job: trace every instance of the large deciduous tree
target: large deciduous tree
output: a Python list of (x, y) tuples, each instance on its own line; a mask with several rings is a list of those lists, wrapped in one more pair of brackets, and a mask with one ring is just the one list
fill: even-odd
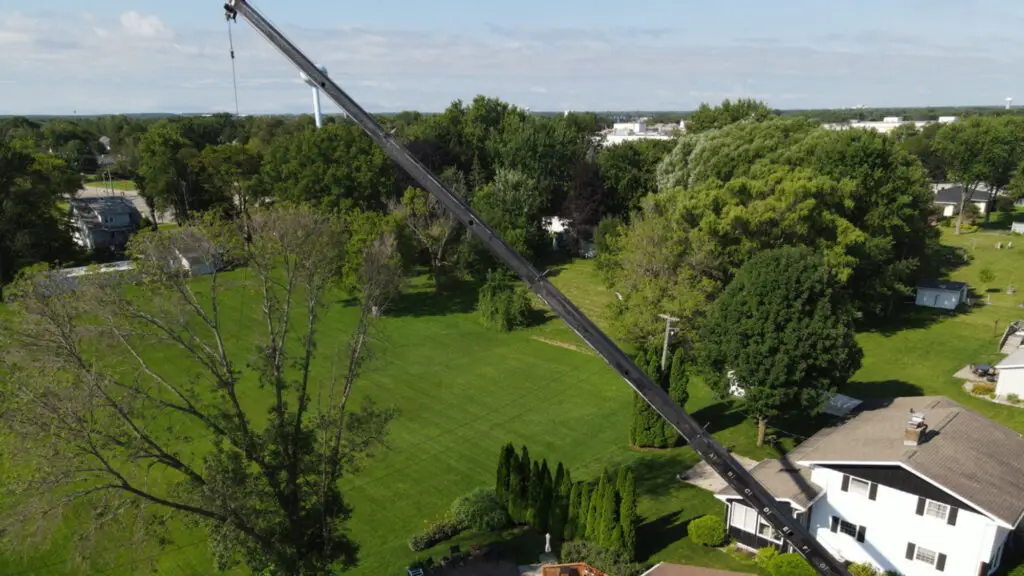
[(17, 272), (24, 267), (39, 262), (52, 263), (73, 257), (74, 253), (70, 230), (58, 211), (57, 202), (71, 198), (80, 186), (80, 180), (61, 159), (48, 155), (34, 154), (0, 138), (0, 298), (3, 293), (3, 286), (14, 278)]
[(734, 102), (728, 99), (723, 100), (719, 106), (712, 107), (705, 102), (685, 120), (687, 133), (699, 133), (721, 128), (730, 124), (746, 121), (759, 122), (768, 119), (778, 114), (762, 102), (757, 100), (740, 98)]
[[(207, 219), (179, 229), (139, 234), (131, 244), (136, 277), (88, 276), (71, 283), (61, 275), (45, 272), (20, 279), (10, 299), (18, 318), (3, 335), (4, 367), (2, 433), (20, 447), (5, 463), (20, 473), (6, 478), (4, 489), (18, 495), (0, 517), (9, 537), (29, 533), (81, 500), (97, 525), (116, 521), (152, 531), (176, 516), (205, 528), (220, 568), (242, 562), (255, 572), (267, 574), (321, 574), (355, 564), (358, 547), (344, 529), (351, 510), (338, 486), (341, 478), (356, 471), (362, 458), (382, 445), (394, 410), (352, 399), (372, 341), (371, 328), (401, 279), (392, 236), (379, 236), (364, 249), (356, 275), (358, 317), (346, 347), (336, 350), (336, 366), (324, 365), (318, 354), (320, 321), (344, 264), (348, 234), (344, 220), (302, 209), (280, 208), (253, 212), (251, 242), (243, 243), (238, 226)], [(212, 274), (193, 280), (173, 262), (173, 251), (187, 249), (211, 267)], [(248, 265), (248, 275), (227, 276), (217, 270), (217, 264)], [(256, 315), (246, 326), (242, 314)], [(146, 287), (124, 286), (126, 280)]]
[(181, 124), (168, 121), (161, 121), (151, 127), (142, 137), (138, 146), (139, 161), (138, 172), (146, 183), (142, 193), (155, 212), (172, 212), (176, 221), (181, 223), (216, 206), (222, 206), (230, 202), (230, 196), (218, 190), (207, 187), (201, 175), (199, 149), (185, 135)]
[(675, 146), (674, 142), (667, 140), (638, 140), (605, 147), (597, 153), (597, 162), (604, 187), (604, 193), (602, 205), (604, 215), (617, 217), (623, 220), (628, 220), (630, 214), (639, 209), (641, 201), (648, 195), (657, 191), (656, 169), (664, 156)]
[(258, 182), (261, 193), (281, 200), (306, 203), (328, 209), (352, 207), (363, 209), (383, 210), (400, 190), (397, 186), (397, 173), (394, 165), (383, 150), (379, 147), (354, 122), (346, 121), (288, 135), (274, 141), (265, 154)]
[(850, 307), (839, 290), (823, 256), (805, 247), (789, 247), (762, 252), (745, 263), (713, 306), (701, 331), (700, 359), (709, 376), (709, 383), (722, 395), (727, 395), (732, 382), (738, 383), (746, 391), (743, 397), (746, 413), (758, 423), (757, 444), (763, 444), (767, 422), (771, 419), (798, 411), (819, 412), (828, 397), (860, 367), (862, 352), (855, 340)]

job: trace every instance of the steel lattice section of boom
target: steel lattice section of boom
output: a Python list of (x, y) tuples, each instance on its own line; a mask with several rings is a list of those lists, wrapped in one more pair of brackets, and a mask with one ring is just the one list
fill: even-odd
[(713, 468), (724, 480), (824, 576), (849, 576), (847, 570), (790, 514), (709, 434), (682, 408), (676, 405), (665, 391), (651, 380), (621, 349), (523, 257), (512, 248), (402, 145), (246, 0), (229, 0), (225, 7), (230, 18), (241, 16), (260, 34), (306, 75), (345, 112), (400, 166), (427, 191), (434, 196), (501, 260), (506, 264), (572, 329), (663, 417), (686, 439), (699, 456)]

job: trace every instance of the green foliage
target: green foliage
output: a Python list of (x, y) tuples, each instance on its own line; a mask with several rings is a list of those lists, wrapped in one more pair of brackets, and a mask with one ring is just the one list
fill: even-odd
[(422, 533), (410, 537), (408, 543), (410, 550), (418, 552), (430, 548), (439, 543), (450, 539), (459, 534), (464, 528), (454, 520), (446, 518), (430, 524)]
[(863, 354), (855, 339), (850, 309), (843, 296), (834, 290), (834, 281), (821, 256), (806, 248), (785, 248), (762, 252), (746, 263), (711, 309), (702, 332), (701, 359), (709, 377), (709, 384), (723, 396), (728, 394), (731, 374), (746, 389), (743, 401), (746, 412), (755, 420), (766, 420), (792, 411), (819, 412), (830, 393), (847, 381), (860, 366)]
[(573, 484), (569, 500), (566, 524), (563, 533), (564, 539), (569, 540), (575, 539), (578, 528), (581, 505), (582, 505), (583, 491), (585, 487), (581, 481)]
[(607, 490), (607, 478), (603, 473), (598, 484), (591, 493), (585, 531), (581, 536), (589, 541), (596, 542), (600, 541), (602, 531), (601, 514), (603, 510), (604, 497)]
[[(678, 438), (678, 434), (665, 419), (660, 416), (640, 395), (636, 393), (634, 400), (630, 434), (632, 444), (637, 447), (665, 448), (674, 446)], [(664, 388), (668, 385), (669, 375), (660, 369), (660, 356), (652, 349), (647, 350), (647, 354), (641, 354), (636, 360), (639, 366), (646, 366), (646, 372), (649, 377)]]
[(617, 576), (638, 576), (644, 572), (644, 567), (638, 564), (631, 563), (621, 550), (608, 548), (589, 542), (576, 540), (567, 542), (563, 545), (561, 551), (561, 562), (566, 563), (585, 563), (603, 572)]
[[(597, 161), (605, 189), (603, 204), (607, 219), (627, 221), (632, 213), (639, 209), (642, 199), (657, 191), (656, 170), (659, 163), (674, 146), (673, 141), (659, 140), (638, 140), (601, 148), (597, 156)], [(606, 248), (599, 245), (597, 250), (602, 251)]]
[(638, 514), (637, 501), (637, 493), (632, 470), (628, 470), (621, 492), (621, 501), (619, 517), (621, 529), (621, 550), (628, 560), (635, 560), (637, 530), (640, 518)]
[(777, 556), (768, 564), (768, 571), (771, 576), (814, 576), (816, 572), (801, 556), (795, 553), (785, 553)]
[(621, 236), (615, 239), (611, 263), (605, 264), (613, 289), (624, 296), (616, 306), (620, 327), (630, 342), (643, 343), (657, 339), (665, 326), (656, 314), (667, 313), (679, 318), (677, 340), (687, 347), (697, 339), (696, 332), (707, 309), (743, 263), (762, 250), (799, 244), (823, 252), (842, 289), (850, 294), (860, 315), (881, 316), (912, 292), (920, 275), (924, 274), (937, 239), (937, 231), (929, 225), (934, 197), (919, 161), (881, 134), (858, 130), (831, 132), (799, 119), (778, 119), (757, 123), (739, 123), (705, 133), (684, 136), (659, 167), (659, 194), (649, 198)]
[[(471, 203), (473, 208), (485, 222), (501, 235), (507, 243), (528, 259), (533, 260), (545, 253), (550, 241), (542, 226), (542, 217), (547, 206), (548, 199), (538, 187), (536, 180), (517, 170), (511, 169), (503, 169), (498, 171), (493, 181), (477, 191)], [(491, 256), (487, 253), (476, 258), (483, 262), (490, 262)], [(473, 243), (479, 251), (487, 250), (478, 243)]]
[(996, 277), (994, 272), (989, 267), (983, 267), (979, 272), (979, 279), (983, 285), (989, 285), (995, 281)]
[(777, 548), (773, 546), (767, 546), (759, 549), (755, 554), (754, 561), (757, 566), (763, 569), (767, 569), (771, 562), (780, 554)]
[(995, 384), (991, 383), (983, 382), (974, 382), (971, 386), (971, 393), (979, 396), (993, 394), (995, 393)]
[(713, 107), (703, 102), (698, 109), (692, 113), (686, 121), (687, 133), (698, 133), (721, 128), (737, 122), (762, 122), (778, 114), (759, 100), (741, 98), (733, 102), (726, 98), (719, 106)]
[(690, 522), (688, 526), (688, 533), (690, 540), (699, 545), (711, 547), (718, 547), (725, 543), (727, 537), (725, 523), (721, 517), (713, 515), (705, 515)]
[(851, 576), (879, 576), (880, 573), (873, 564), (866, 563), (852, 563), (846, 568)]
[(492, 490), (480, 488), (460, 497), (453, 502), (448, 517), (456, 524), (464, 529), (469, 528), (479, 531), (490, 532), (502, 528), (508, 524), (508, 518), (507, 511)]
[(600, 522), (599, 537), (591, 540), (598, 542), (601, 545), (608, 548), (619, 549), (615, 540), (615, 533), (617, 529), (620, 530), (619, 538), (621, 541), (621, 530), (619, 526), (619, 507), (617, 491), (614, 484), (610, 481), (605, 483), (605, 488), (602, 495), (602, 501), (600, 513)]
[(141, 191), (148, 204), (157, 212), (172, 211), (177, 222), (182, 223), (193, 215), (201, 213), (215, 207), (222, 207), (230, 204), (230, 196), (226, 190), (211, 186), (211, 177), (204, 178), (204, 164), (198, 147), (186, 137), (183, 123), (164, 120), (155, 124), (141, 137), (138, 148), (139, 160), (138, 174), (145, 183), (145, 188)]
[(673, 356), (670, 371), (668, 392), (673, 401), (678, 405), (685, 408), (685, 405), (689, 397), (688, 388), (688, 383), (689, 379), (682, 349), (678, 349)]
[(580, 492), (580, 503), (578, 511), (577, 524), (574, 533), (574, 538), (581, 540), (587, 539), (587, 531), (593, 497), (593, 491), (587, 483), (579, 482)]
[(501, 331), (507, 332), (528, 325), (533, 308), (532, 299), (527, 289), (511, 281), (501, 272), (493, 270), (488, 272), (486, 281), (480, 290), (478, 301), (478, 310), (482, 320), (485, 324)]
[(509, 513), (512, 519), (517, 522), (522, 522), (526, 521), (528, 509), (531, 463), (527, 447), (523, 445), (518, 461), (518, 465), (513, 470), (510, 476), (510, 491)]
[(518, 464), (514, 447), (510, 441), (502, 449), (499, 456), (499, 460), (496, 477), (496, 484), (494, 492), (497, 498), (507, 507), (510, 499), (510, 486), (513, 470), (517, 468)]
[(1008, 576), (1024, 576), (1024, 563), (1021, 563), (1014, 567), (1008, 572)]
[(1007, 395), (1006, 400), (1014, 404), (1018, 404), (1022, 401), (1019, 395), (1012, 393)]
[(34, 155), (0, 138), (0, 301), (2, 301), (2, 286), (13, 279), (20, 269), (38, 262), (54, 263), (72, 258), (75, 253), (70, 232), (57, 208), (57, 202), (74, 194), (81, 182), (62, 160), (48, 155)]
[(257, 183), (262, 193), (280, 200), (305, 203), (333, 210), (355, 207), (366, 210), (382, 210), (399, 191), (396, 167), (381, 148), (374, 143), (354, 122), (344, 121), (339, 123), (326, 125), (322, 128), (306, 130), (275, 139), (266, 153)]

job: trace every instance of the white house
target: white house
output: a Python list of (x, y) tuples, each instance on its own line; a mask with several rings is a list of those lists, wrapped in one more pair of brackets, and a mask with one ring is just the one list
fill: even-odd
[[(934, 204), (941, 208), (943, 217), (951, 217), (955, 215), (960, 205), (962, 195), (963, 187), (958, 185), (950, 185), (943, 187), (936, 187)], [(977, 208), (980, 215), (984, 216), (990, 212), (992, 204), (995, 199), (996, 195), (992, 192), (986, 189), (980, 189), (973, 192), (969, 201), (972, 204)]]
[(950, 310), (954, 310), (962, 303), (968, 302), (968, 285), (962, 282), (942, 281), (927, 281), (918, 284), (915, 302), (917, 306), (923, 306)]
[[(932, 576), (937, 572), (960, 576), (985, 576), (997, 570), (1009, 537), (1024, 516), (1024, 437), (944, 397), (897, 398), (887, 405), (863, 410), (842, 424), (821, 430), (781, 459), (761, 462), (750, 471), (821, 543), (842, 561), (867, 563), (908, 576)], [(754, 549), (769, 546), (789, 549), (776, 532), (728, 487), (715, 495), (726, 503), (729, 534), (739, 545)]]
[(1024, 399), (1024, 347), (1020, 347), (995, 366), (998, 373), (996, 389), (996, 394), (1004, 397), (1010, 394), (1015, 394)]
[(1024, 234), (1024, 222), (1013, 222), (1011, 226), (1011, 232), (1017, 234)]

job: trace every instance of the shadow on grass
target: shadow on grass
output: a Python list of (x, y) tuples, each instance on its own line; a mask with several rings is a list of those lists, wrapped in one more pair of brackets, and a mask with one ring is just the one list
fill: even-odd
[(426, 289), (403, 293), (395, 299), (388, 310), (387, 315), (395, 317), (406, 317), (437, 316), (460, 313), (467, 313), (476, 309), (479, 285), (474, 282), (464, 281), (450, 284), (444, 292), (437, 293), (430, 289)]
[(903, 397), (922, 396), (924, 391), (921, 387), (902, 380), (891, 379), (880, 381), (852, 381), (842, 388), (842, 393), (864, 401), (860, 410), (873, 409), (884, 405), (890, 398)]
[(646, 522), (638, 527), (636, 536), (637, 548), (636, 552), (638, 560), (643, 562), (667, 547), (688, 536), (688, 526), (690, 519), (683, 519), (683, 511), (677, 511), (668, 513), (650, 521)]
[[(887, 316), (864, 320), (859, 326), (859, 331), (873, 333), (878, 333), (885, 336), (892, 336), (905, 330), (924, 329), (938, 322), (953, 318), (970, 310), (968, 306), (962, 305), (956, 310), (945, 310), (918, 306), (910, 301), (894, 309), (894, 314)], [(974, 297), (974, 301), (977, 306), (979, 298)]]
[(721, 432), (739, 425), (746, 419), (746, 415), (731, 403), (727, 401), (721, 401), (714, 404), (707, 406), (696, 411), (691, 414), (696, 421), (707, 431), (713, 434)]
[(630, 464), (629, 468), (633, 471), (638, 494), (642, 496), (663, 496), (675, 489), (687, 486), (677, 479), (677, 475), (683, 473), (698, 462), (696, 455), (691, 451), (679, 451), (671, 453), (654, 453), (648, 454)]

